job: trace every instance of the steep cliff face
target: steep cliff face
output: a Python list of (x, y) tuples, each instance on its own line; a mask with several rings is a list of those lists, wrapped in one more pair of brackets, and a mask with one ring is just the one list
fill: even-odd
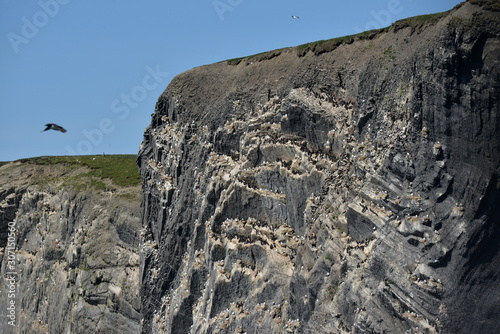
[[(94, 176), (99, 170), (88, 168), (83, 160), (90, 160), (94, 163), (102, 159), (111, 168), (115, 167), (116, 156), (71, 158), (73, 163), (53, 163), (54, 158), (44, 158), (6, 164), (0, 168), (0, 222), (2, 233), (0, 237), (0, 260), (1, 268), (0, 289), (0, 333), (136, 333), (140, 331), (139, 266), (139, 235), (141, 227), (139, 213), (139, 186), (117, 186), (108, 179)], [(128, 158), (133, 169), (134, 156)]]
[(159, 99), (150, 125), (146, 130), (138, 159), (143, 183), (142, 214), (143, 225), (140, 274), (143, 333), (408, 333), (491, 333), (499, 331), (500, 307), (499, 257), (500, 218), (500, 42), (499, 15), (481, 1), (467, 2), (442, 15), (401, 21), (383, 31), (271, 52), (266, 54), (196, 68), (175, 77)]

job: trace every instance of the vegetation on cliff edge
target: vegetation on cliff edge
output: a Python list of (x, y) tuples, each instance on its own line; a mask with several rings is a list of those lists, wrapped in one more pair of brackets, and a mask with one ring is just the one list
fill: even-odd
[(23, 159), (12, 162), (1, 162), (0, 167), (4, 170), (0, 175), (0, 181), (2, 176), (7, 177), (6, 184), (16, 179), (23, 184), (31, 184), (45, 187), (70, 188), (79, 191), (89, 190), (96, 191), (109, 191), (129, 200), (135, 200), (139, 198), (140, 188), (140, 175), (135, 161), (136, 155), (89, 155), (85, 156), (45, 156)]
[[(423, 15), (408, 18), (397, 21), (388, 27), (366, 31), (352, 35), (338, 37), (326, 40), (321, 40), (300, 45), (294, 48), (299, 57), (303, 57), (310, 51), (317, 55), (332, 51), (342, 44), (350, 44), (357, 40), (361, 40), (372, 39), (379, 35), (388, 31), (392, 27), (396, 30), (408, 27), (412, 28), (414, 30), (425, 24), (434, 24), (440, 19), (450, 13), (452, 10), (443, 12)], [(284, 49), (274, 50), (253, 55), (226, 60), (228, 65), (237, 65), (244, 60), (248, 62), (257, 62), (270, 59), (280, 55)], [(490, 6), (496, 6), (499, 4), (489, 4), (490, 2), (494, 2), (496, 1), (478, 0), (471, 0), (471, 2), (481, 2), (480, 6), (482, 6), (483, 2), (487, 2)], [(461, 5), (460, 3), (457, 7)]]

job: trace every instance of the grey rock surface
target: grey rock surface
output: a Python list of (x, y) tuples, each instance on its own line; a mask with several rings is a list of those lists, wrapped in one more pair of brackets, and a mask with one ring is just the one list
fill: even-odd
[[(64, 184), (69, 180), (91, 183), (88, 167), (75, 168), (62, 164), (43, 165), (27, 162), (14, 162), (0, 167), (0, 224), (2, 231), (0, 235), (0, 262), (1, 266), (0, 289), (0, 333), (44, 333), (138, 333), (140, 329), (139, 268), (139, 235), (141, 226), (138, 200), (129, 200), (109, 191), (79, 190)], [(15, 319), (9, 318), (10, 312), (7, 307), (13, 300), (15, 304)], [(126, 190), (130, 193), (139, 193), (138, 186)], [(9, 239), (10, 226), (15, 230)], [(10, 288), (12, 277), (14, 286)]]
[(499, 333), (500, 325), (499, 239), (500, 235), (500, 44), (499, 14), (481, 1), (469, 1), (429, 20), (403, 20), (382, 31), (324, 44), (313, 44), (196, 68), (176, 76), (159, 99), (150, 126), (146, 129), (138, 158), (143, 182), (142, 215), (143, 222), (140, 277), (143, 333)]

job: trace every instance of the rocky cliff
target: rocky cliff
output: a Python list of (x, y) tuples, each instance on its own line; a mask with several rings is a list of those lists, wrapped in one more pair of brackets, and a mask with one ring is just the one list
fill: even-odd
[(139, 212), (140, 185), (134, 156), (98, 156), (94, 157), (45, 157), (8, 163), (0, 167), (0, 261), (1, 267), (0, 290), (0, 333), (138, 333), (140, 329), (139, 266), (139, 235), (141, 226)]
[(468, 1), (445, 13), (398, 21), (387, 29), (269, 52), (192, 69), (175, 77), (158, 100), (150, 127), (146, 129), (138, 158), (142, 179), (142, 239), (140, 272), (142, 333), (494, 333), (500, 331), (500, 256), (499, 251), (500, 225), (500, 34), (498, 2)]

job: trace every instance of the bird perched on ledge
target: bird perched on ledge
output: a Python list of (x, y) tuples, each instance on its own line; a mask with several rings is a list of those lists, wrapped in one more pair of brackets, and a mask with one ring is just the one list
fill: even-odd
[(50, 123), (44, 125), (47, 127), (41, 132), (49, 130), (55, 130), (60, 131), (64, 133), (68, 131), (64, 129), (64, 128), (56, 124)]

